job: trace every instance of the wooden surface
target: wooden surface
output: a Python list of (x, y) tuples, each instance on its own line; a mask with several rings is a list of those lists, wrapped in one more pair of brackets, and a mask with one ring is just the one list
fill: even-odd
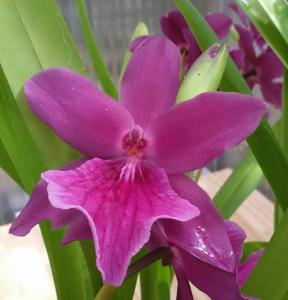
[[(0, 227), (0, 300), (54, 300), (56, 299), (47, 256), (45, 252), (38, 228), (35, 228), (26, 238), (20, 238), (8, 235), (8, 225)], [(246, 231), (248, 240), (262, 240), (267, 241), (271, 237), (273, 228), (273, 204), (256, 190), (237, 211), (233, 216), (232, 219), (241, 225)], [(230, 170), (226, 169), (208, 175), (201, 178), (200, 184), (209, 194), (212, 197), (217, 191), (231, 172)], [(195, 300), (206, 300), (210, 298), (199, 292), (195, 292)], [(175, 300), (176, 283), (173, 283), (171, 300)], [(136, 290), (135, 300), (141, 300), (138, 292)]]

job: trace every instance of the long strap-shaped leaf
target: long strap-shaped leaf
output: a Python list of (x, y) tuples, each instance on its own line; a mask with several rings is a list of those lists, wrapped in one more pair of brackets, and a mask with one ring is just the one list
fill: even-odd
[(288, 43), (287, 20), (288, 8), (287, 1), (285, 0), (258, 0), (261, 5), (266, 12), (269, 16), (280, 34), (282, 35), (286, 42), (287, 45)]
[(250, 194), (252, 192), (257, 188), (264, 178), (263, 173), (261, 169), (257, 163), (254, 157), (250, 151), (248, 152), (234, 170), (230, 177), (226, 181), (217, 193), (214, 198), (214, 202), (222, 216), (229, 219), (236, 210)]
[[(284, 0), (259, 0), (249, 1), (249, 3), (245, 0), (236, 0), (262, 35), (274, 51), (282, 61), (285, 66), (288, 67), (288, 42), (287, 44), (288, 35), (286, 27), (287, 17), (288, 7)], [(274, 9), (270, 9), (272, 5)]]
[(0, 138), (0, 166), (11, 178), (15, 180), (15, 182), (19, 184), (20, 185), (22, 185), (22, 183), (20, 179), (17, 171), (13, 163), (10, 158), (10, 157), (5, 148)]
[(278, 228), (274, 234), (270, 242), (267, 244), (265, 252), (254, 270), (244, 286), (243, 291), (249, 295), (254, 296), (262, 300), (283, 300), (287, 299), (288, 293), (288, 269), (287, 264), (288, 242), (288, 212), (287, 210)]
[(28, 79), (34, 74), (46, 68), (54, 66), (64, 66), (81, 73), (85, 70), (71, 36), (57, 7), (54, 0), (44, 0), (40, 1), (36, 0), (0, 0), (0, 34), (1, 38), (0, 55), (0, 61), (9, 84), (16, 99), (22, 114), (30, 132), (44, 160), (48, 167), (53, 168), (58, 167), (66, 163), (72, 156), (73, 151), (66, 145), (46, 126), (34, 115), (28, 107), (22, 91), (24, 83)]
[[(255, 158), (249, 149), (240, 162), (234, 169), (232, 173), (229, 177), (224, 183), (215, 196), (214, 201), (220, 212), (225, 218), (230, 218), (236, 210), (246, 199), (259, 185), (264, 179), (264, 175)], [(279, 120), (273, 126), (273, 131), (278, 140), (282, 139), (281, 138), (281, 129), (283, 125), (283, 121)]]
[(119, 98), (118, 97), (118, 92), (116, 87), (105, 65), (104, 61), (98, 48), (96, 42), (91, 25), (89, 19), (88, 13), (86, 8), (84, 0), (75, 0), (78, 12), (83, 34), (84, 40), (93, 66), (98, 79), (104, 91), (115, 99)]
[[(288, 163), (284, 155), (280, 145), (273, 134), (271, 129), (266, 120), (263, 120), (255, 132), (247, 140), (251, 149), (272, 189), (284, 210), (288, 207)], [(201, 49), (204, 50), (217, 41), (217, 37), (205, 20), (189, 0), (175, 0), (176, 5), (183, 14), (191, 29), (194, 34)], [(251, 93), (246, 83), (231, 58), (229, 58), (220, 88), (225, 91), (235, 91), (248, 94)]]

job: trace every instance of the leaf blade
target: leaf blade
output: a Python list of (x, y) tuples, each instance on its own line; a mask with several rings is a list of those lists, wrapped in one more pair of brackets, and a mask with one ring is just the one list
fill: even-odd
[(76, 0), (76, 5), (79, 17), (85, 43), (88, 50), (91, 61), (98, 79), (104, 91), (108, 94), (115, 99), (118, 99), (118, 91), (106, 67), (98, 47), (93, 33), (85, 3), (83, 0)]

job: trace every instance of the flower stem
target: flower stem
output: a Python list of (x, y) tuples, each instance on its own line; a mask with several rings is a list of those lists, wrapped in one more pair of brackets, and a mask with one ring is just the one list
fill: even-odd
[(112, 296), (114, 292), (116, 289), (117, 288), (111, 285), (107, 284), (108, 285), (103, 285), (97, 294), (95, 300), (109, 300)]
[(136, 273), (140, 272), (143, 269), (160, 259), (161, 259), (173, 256), (169, 248), (165, 247), (160, 247), (150, 252), (149, 253), (130, 265), (125, 279), (127, 279), (132, 276)]

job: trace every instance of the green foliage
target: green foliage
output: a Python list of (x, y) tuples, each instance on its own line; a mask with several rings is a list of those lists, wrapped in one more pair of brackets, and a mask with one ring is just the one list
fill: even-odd
[(288, 212), (286, 212), (278, 228), (274, 234), (270, 242), (267, 244), (265, 252), (254, 270), (243, 287), (243, 291), (249, 295), (257, 297), (262, 300), (285, 300), (288, 292), (288, 263), (287, 259), (288, 245)]
[(244, 157), (234, 170), (231, 175), (225, 182), (214, 198), (214, 202), (223, 217), (230, 218), (236, 210), (250, 194), (250, 193), (254, 191), (262, 181), (264, 177), (262, 171), (251, 152), (249, 150)]
[(104, 91), (116, 100), (118, 97), (118, 92), (116, 87), (106, 67), (100, 52), (97, 46), (91, 26), (89, 19), (88, 13), (86, 8), (84, 0), (75, 0), (79, 16), (85, 43), (90, 56), (91, 61), (98, 79)]

